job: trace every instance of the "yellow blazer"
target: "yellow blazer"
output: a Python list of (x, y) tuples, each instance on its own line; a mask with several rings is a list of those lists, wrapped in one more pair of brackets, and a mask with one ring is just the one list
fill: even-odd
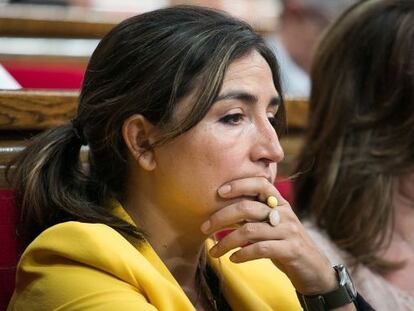
[[(170, 272), (148, 243), (135, 247), (116, 231), (106, 225), (75, 222), (65, 222), (54, 226), (41, 233), (26, 249), (18, 265), (15, 291), (7, 310), (148, 310), (177, 311), (196, 310)], [(217, 259), (209, 258), (210, 264), (223, 281), (223, 293), (233, 310), (259, 311), (266, 310), (302, 310), (295, 294), (295, 290), (287, 276), (275, 267), (270, 260), (261, 259), (239, 264), (232, 263), (227, 255)], [(130, 219), (122, 209), (119, 205), (118, 211), (125, 218)], [(212, 246), (213, 241), (207, 241), (208, 247)]]

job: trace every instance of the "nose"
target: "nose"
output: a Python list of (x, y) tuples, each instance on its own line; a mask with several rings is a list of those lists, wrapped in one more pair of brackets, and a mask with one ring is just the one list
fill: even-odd
[(256, 125), (256, 129), (257, 131), (253, 141), (254, 141), (253, 147), (251, 151), (252, 160), (256, 162), (257, 161), (263, 162), (267, 165), (271, 163), (276, 163), (281, 161), (284, 157), (284, 152), (275, 129), (273, 128), (266, 116), (265, 120), (264, 120)]

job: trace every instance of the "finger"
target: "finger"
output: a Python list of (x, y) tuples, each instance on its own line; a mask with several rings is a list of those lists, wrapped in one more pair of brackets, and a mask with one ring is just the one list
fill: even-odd
[[(281, 240), (290, 241), (303, 240), (305, 243), (308, 239), (304, 233), (304, 229), (301, 223), (297, 221), (295, 215), (288, 210), (282, 211), (281, 207), (281, 218), (284, 219), (281, 223), (274, 227), (267, 222), (255, 223), (246, 223), (223, 238), (210, 250), (210, 254), (215, 257), (219, 257), (231, 250), (240, 247), (244, 247), (247, 245), (269, 240)], [(292, 218), (290, 214), (293, 214)]]
[(210, 255), (214, 257), (219, 257), (223, 255), (229, 251), (236, 248), (245, 246), (249, 243), (255, 242), (261, 240), (265, 240), (278, 239), (281, 237), (281, 233), (276, 230), (267, 223), (263, 222), (259, 223), (246, 223), (226, 236), (217, 243), (214, 247), (210, 249)]
[(303, 240), (298, 239), (293, 241), (278, 240), (264, 241), (259, 242), (248, 245), (236, 251), (230, 256), (230, 260), (235, 263), (240, 263), (263, 258), (268, 258), (282, 271), (287, 275), (296, 289), (300, 292), (312, 295), (315, 293), (326, 292), (326, 289), (333, 289), (332, 284), (337, 284), (330, 273), (332, 269), (328, 259), (315, 247), (311, 247)]
[(233, 227), (238, 227), (242, 223), (246, 222), (256, 221), (260, 222), (267, 218), (270, 211), (270, 208), (266, 205), (262, 203), (256, 201), (242, 200), (242, 201), (229, 205), (219, 210), (210, 216), (208, 220), (202, 224), (201, 228), (202, 232), (206, 234), (210, 234), (226, 228)]
[(266, 178), (260, 177), (251, 177), (249, 178), (244, 178), (232, 181), (224, 185), (218, 189), (218, 194), (223, 198), (229, 199), (238, 197), (243, 196), (252, 196), (257, 197), (260, 202), (265, 202), (268, 197), (272, 195), (276, 197), (281, 205), (288, 203), (280, 194), (273, 184), (269, 182)]
[(247, 245), (238, 250), (231, 255), (229, 259), (233, 262), (238, 263), (264, 258), (267, 258), (276, 261), (285, 262), (293, 260), (300, 257), (300, 251), (304, 249), (299, 244), (301, 243), (293, 243), (292, 241), (280, 240), (268, 240), (266, 241), (261, 241)]
[(286, 204), (277, 206), (277, 209), (279, 213), (281, 218), (281, 222), (290, 222), (301, 227), (303, 226), (300, 221), (298, 217), (291, 207), (289, 203)]

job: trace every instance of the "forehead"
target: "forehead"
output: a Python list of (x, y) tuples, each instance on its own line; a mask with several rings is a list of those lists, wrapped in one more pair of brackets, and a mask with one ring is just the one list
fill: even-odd
[(241, 90), (246, 89), (254, 92), (267, 93), (272, 96), (277, 96), (278, 94), (274, 84), (272, 71), (269, 65), (262, 55), (261, 55), (255, 50), (245, 56), (231, 63), (224, 77), (221, 93), (231, 90)]
[[(278, 96), (273, 80), (273, 74), (269, 65), (260, 53), (254, 50), (252, 52), (232, 62), (227, 69), (225, 73), (221, 89), (218, 95), (233, 91), (245, 91), (254, 95), (260, 95), (269, 98)], [(197, 98), (197, 92), (194, 92), (178, 103), (177, 107), (174, 112), (173, 120), (177, 121), (185, 119), (192, 108)]]

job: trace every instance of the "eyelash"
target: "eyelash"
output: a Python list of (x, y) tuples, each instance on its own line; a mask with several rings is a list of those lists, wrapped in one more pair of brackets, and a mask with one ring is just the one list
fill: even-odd
[[(235, 114), (230, 114), (223, 117), (219, 120), (221, 123), (231, 125), (235, 125), (239, 124), (242, 119), (243, 119), (244, 115), (240, 113), (233, 113)], [(270, 124), (276, 129), (277, 121), (276, 117), (269, 117), (268, 119)]]
[(277, 121), (276, 117), (269, 117), (268, 119), (271, 125), (276, 129), (277, 125)]
[(230, 125), (235, 125), (239, 124), (239, 123), (242, 119), (243, 118), (243, 114), (239, 113), (235, 113), (233, 114), (229, 114), (221, 118), (219, 121), (222, 123)]

